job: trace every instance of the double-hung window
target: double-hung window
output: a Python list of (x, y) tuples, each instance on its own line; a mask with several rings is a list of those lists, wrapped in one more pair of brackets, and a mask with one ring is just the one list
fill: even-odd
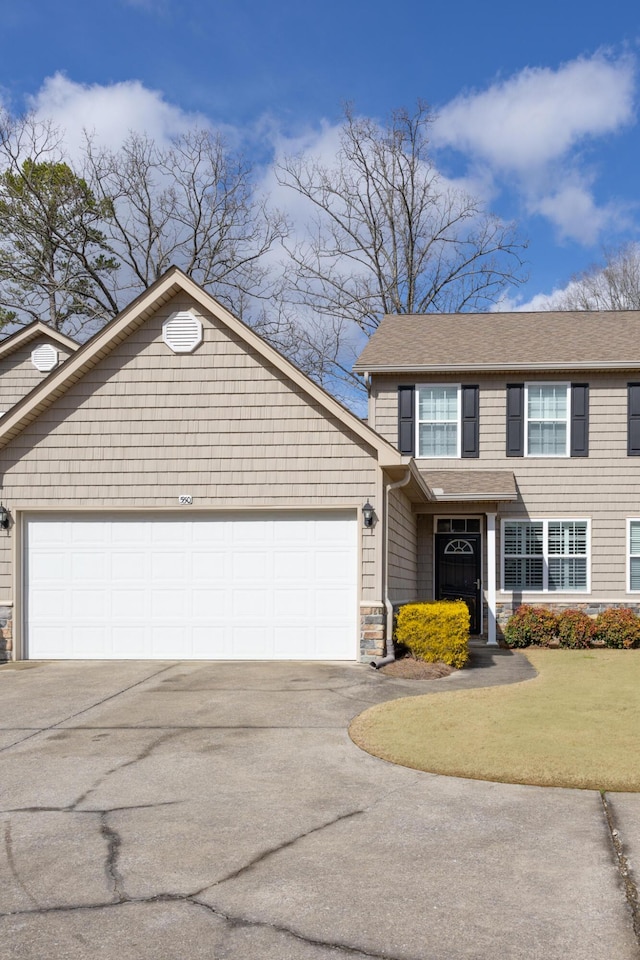
[(427, 385), (417, 387), (417, 415), (418, 457), (446, 457), (455, 458), (460, 456), (460, 387), (456, 385)]
[(540, 592), (587, 592), (589, 588), (589, 520), (504, 520), (502, 531), (502, 585), (504, 590)]
[(506, 456), (511, 457), (587, 457), (589, 453), (589, 385), (585, 383), (530, 382), (529, 384), (506, 384)]
[(569, 384), (530, 383), (526, 385), (525, 407), (526, 415), (526, 452), (528, 456), (569, 456), (570, 395)]

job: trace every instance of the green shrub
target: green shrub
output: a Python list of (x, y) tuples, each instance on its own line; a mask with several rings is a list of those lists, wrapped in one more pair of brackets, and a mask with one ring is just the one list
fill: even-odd
[(606, 609), (598, 615), (595, 622), (596, 626), (596, 637), (608, 647), (617, 648), (631, 648), (640, 646), (640, 619), (628, 608), (616, 608), (612, 607)]
[(429, 662), (441, 661), (455, 668), (463, 667), (468, 658), (468, 646), (470, 619), (468, 607), (462, 600), (456, 601), (436, 601), (403, 605), (398, 611), (396, 622), (395, 640), (407, 647), (415, 658)]
[(547, 608), (528, 605), (521, 605), (509, 619), (504, 630), (504, 639), (509, 647), (525, 647), (530, 645), (541, 646), (549, 646), (557, 634), (557, 616)]
[(596, 632), (596, 625), (594, 620), (581, 610), (567, 609), (559, 614), (557, 618), (557, 632), (561, 647), (576, 648), (589, 648)]

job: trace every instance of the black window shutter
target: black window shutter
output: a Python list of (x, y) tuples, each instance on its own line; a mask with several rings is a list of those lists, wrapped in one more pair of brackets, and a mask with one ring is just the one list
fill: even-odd
[(413, 456), (415, 449), (415, 390), (414, 386), (398, 386), (398, 448), (401, 453)]
[(570, 453), (571, 457), (588, 457), (589, 449), (589, 384), (571, 384), (571, 448)]
[(507, 384), (506, 451), (507, 457), (524, 457), (524, 384)]
[(628, 383), (628, 456), (640, 456), (640, 383)]
[(461, 454), (462, 458), (477, 458), (479, 454), (479, 386), (461, 386), (462, 399), (462, 425)]

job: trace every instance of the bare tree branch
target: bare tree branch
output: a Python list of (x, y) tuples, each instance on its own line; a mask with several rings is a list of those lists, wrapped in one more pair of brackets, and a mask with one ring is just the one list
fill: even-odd
[(560, 297), (556, 298), (554, 308), (570, 310), (640, 310), (640, 244), (631, 243), (624, 246), (603, 251), (603, 262), (594, 265), (584, 272), (574, 277), (568, 287)]
[(412, 116), (405, 110), (396, 111), (384, 127), (368, 118), (357, 118), (347, 106), (340, 136), (340, 149), (334, 165), (303, 155), (285, 157), (277, 166), (278, 181), (306, 199), (311, 213), (307, 234), (300, 242), (286, 245), (289, 261), (287, 276), (290, 302), (309, 306), (326, 318), (340, 318), (370, 334), (384, 314), (440, 312), (481, 309), (494, 302), (506, 285), (521, 282), (523, 244), (519, 242), (512, 226), (485, 212), (480, 201), (444, 183), (428, 155), (428, 130), (433, 117), (422, 102)]

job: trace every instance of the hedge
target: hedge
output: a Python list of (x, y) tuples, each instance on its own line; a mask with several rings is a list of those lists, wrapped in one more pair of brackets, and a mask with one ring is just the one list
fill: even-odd
[(454, 601), (436, 601), (408, 604), (399, 607), (396, 620), (395, 640), (407, 647), (415, 658), (429, 662), (441, 661), (455, 668), (463, 667), (468, 658), (468, 645), (470, 625), (470, 617), (467, 605), (461, 600)]

